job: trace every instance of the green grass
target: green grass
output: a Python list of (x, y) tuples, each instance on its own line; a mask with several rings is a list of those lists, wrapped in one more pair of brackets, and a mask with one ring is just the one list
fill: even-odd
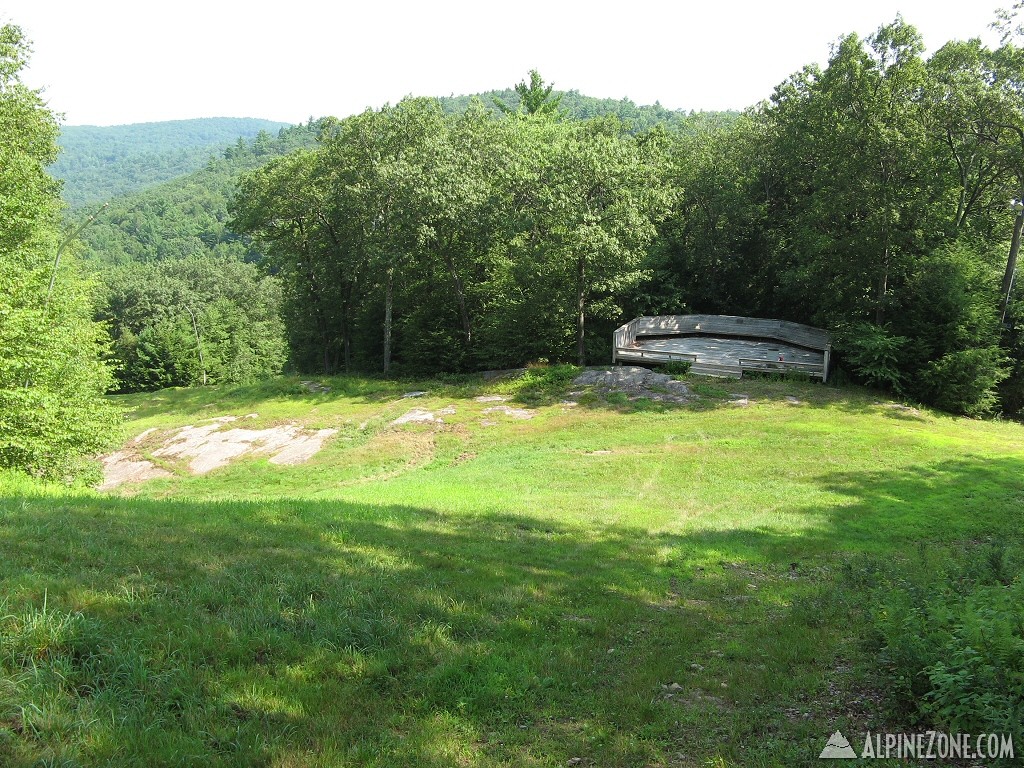
[[(924, 548), (955, 554), (960, 542), (1014, 539), (1022, 534), (1024, 429), (1014, 424), (973, 421), (889, 408), (870, 393), (790, 381), (759, 380), (694, 386), (704, 397), (688, 406), (571, 393), (571, 368), (530, 371), (522, 380), (399, 383), (353, 378), (324, 379), (331, 392), (311, 394), (290, 378), (250, 387), (175, 390), (120, 398), (131, 410), (126, 437), (217, 416), (256, 413), (255, 426), (294, 421), (340, 433), (307, 464), (282, 468), (254, 458), (197, 478), (172, 465), (175, 476), (114, 496), (0, 478), (0, 765), (563, 766), (575, 757), (592, 766), (812, 765), (833, 730), (847, 728), (847, 737), (893, 724), (880, 670), (866, 641), (868, 626), (857, 569), (916, 558)], [(487, 413), (474, 396), (498, 393), (537, 413), (527, 422)], [(453, 406), (443, 425), (389, 426), (407, 409)], [(727, 402), (731, 390), (750, 395), (747, 408)], [(415, 401), (399, 397), (413, 388), (429, 392)]]

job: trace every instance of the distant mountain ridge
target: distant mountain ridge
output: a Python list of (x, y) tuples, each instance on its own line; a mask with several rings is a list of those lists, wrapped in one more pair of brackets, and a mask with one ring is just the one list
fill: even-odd
[[(210, 254), (227, 258), (244, 259), (250, 255), (247, 243), (227, 229), (229, 200), (241, 175), (289, 152), (314, 145), (322, 127), (321, 122), (311, 120), (307, 124), (282, 128), (276, 134), (259, 133), (251, 140), (237, 139), (215, 155), (208, 153), (197, 170), (111, 200), (108, 208), (99, 212), (94, 222), (80, 234), (86, 259), (97, 265), (112, 265), (135, 261), (158, 261), (168, 259), (184, 259), (194, 255)], [(74, 215), (80, 221), (86, 212), (80, 211)]]
[[(109, 126), (63, 126), (59, 142), (63, 151), (49, 171), (64, 182), (63, 198), (73, 209), (125, 196), (203, 169), (212, 155), (220, 156), (228, 146), (254, 139), (262, 133), (268, 134), (266, 138), (276, 137), (289, 124), (264, 119), (215, 117)], [(560, 108), (573, 120), (613, 115), (625, 121), (638, 133), (658, 125), (683, 130), (691, 129), (695, 122), (728, 122), (738, 116), (739, 112), (715, 112), (699, 113), (667, 109), (659, 104), (638, 105), (627, 98), (617, 99), (589, 97), (575, 90), (553, 92), (561, 97)], [(519, 104), (519, 95), (513, 88), (468, 95), (439, 97), (438, 101), (446, 112), (463, 112), (473, 99), (480, 99), (485, 106), (497, 113), (495, 98), (515, 109)]]
[[(298, 148), (314, 146), (322, 124), (320, 120), (289, 127), (266, 120), (212, 118), (103, 128), (80, 126), (65, 128), (65, 153), (51, 171), (65, 170), (65, 198), (74, 208), (109, 199), (111, 204), (81, 236), (87, 258), (95, 264), (121, 264), (133, 261), (156, 261), (209, 253), (236, 258), (253, 258), (246, 242), (227, 229), (228, 201), (241, 174)], [(667, 109), (659, 105), (638, 106), (628, 99), (601, 99), (563, 91), (560, 106), (571, 120), (613, 115), (627, 122), (636, 133), (658, 125), (684, 132), (735, 120), (739, 112), (689, 112)], [(516, 109), (520, 95), (509, 88), (472, 95), (438, 98), (444, 112), (463, 112), (476, 97), (496, 113), (495, 98)], [(81, 147), (94, 147), (89, 134), (97, 134), (109, 149), (108, 161), (95, 151), (80, 158)], [(172, 161), (192, 166), (172, 174)], [(152, 167), (157, 158), (169, 158), (166, 168)], [(145, 174), (142, 169), (143, 160), (150, 163)]]
[(59, 142), (63, 151), (49, 172), (64, 181), (63, 198), (74, 208), (129, 194), (203, 168), (212, 154), (221, 154), (226, 146), (234, 144), (240, 139), (252, 139), (264, 132), (275, 135), (289, 124), (257, 118), (199, 118), (104, 127), (98, 126), (63, 126)]

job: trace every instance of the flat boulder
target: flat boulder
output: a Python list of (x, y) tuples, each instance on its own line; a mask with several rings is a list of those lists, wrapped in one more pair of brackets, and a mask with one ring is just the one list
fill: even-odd
[(436, 422), (440, 420), (431, 412), (421, 409), (416, 408), (409, 411), (391, 422), (392, 426), (397, 426), (405, 424), (414, 423)]
[(675, 381), (671, 376), (659, 373), (643, 367), (635, 366), (619, 366), (603, 369), (588, 369), (575, 378), (573, 383), (582, 386), (593, 386), (603, 389), (618, 391), (639, 391), (655, 386), (664, 387)]

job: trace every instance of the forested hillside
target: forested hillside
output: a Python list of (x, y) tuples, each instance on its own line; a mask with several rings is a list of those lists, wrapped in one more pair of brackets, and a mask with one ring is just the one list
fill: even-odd
[(262, 274), (253, 262), (258, 258), (248, 241), (228, 229), (228, 203), (241, 175), (273, 159), (314, 143), (321, 125), (314, 123), (280, 129), (275, 138), (264, 132), (248, 142), (239, 138), (199, 170), (164, 184), (112, 201), (81, 234), (84, 258), (100, 276), (97, 317), (106, 323), (113, 341), (113, 359), (118, 390), (135, 390), (202, 383), (251, 381), (280, 371), (287, 357), (281, 314), (280, 284), (274, 277)]
[(181, 258), (199, 254), (212, 254), (241, 258), (251, 255), (239, 236), (226, 229), (228, 202), (240, 176), (274, 158), (315, 143), (320, 124), (311, 122), (303, 125), (279, 129), (274, 136), (261, 132), (253, 140), (233, 139), (228, 146), (221, 145), (215, 156), (207, 153), (201, 166), (196, 170), (150, 188), (112, 200), (81, 235), (85, 257), (95, 264), (113, 264)]
[(203, 118), (197, 119), (103, 127), (95, 126), (63, 126), (58, 141), (62, 151), (49, 171), (64, 181), (63, 198), (74, 207), (126, 194), (194, 171), (202, 167), (211, 154), (217, 154), (240, 138), (253, 139), (262, 131), (276, 134), (286, 124), (267, 120), (247, 118)]

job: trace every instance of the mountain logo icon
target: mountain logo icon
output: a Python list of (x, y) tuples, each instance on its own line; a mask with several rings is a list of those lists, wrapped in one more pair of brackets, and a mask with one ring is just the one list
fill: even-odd
[(819, 755), (819, 759), (856, 759), (857, 755), (851, 746), (849, 742), (841, 732), (837, 731), (831, 735), (825, 747)]

